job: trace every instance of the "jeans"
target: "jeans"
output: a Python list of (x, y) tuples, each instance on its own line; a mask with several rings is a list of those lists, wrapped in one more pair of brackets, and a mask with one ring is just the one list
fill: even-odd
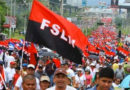
[(53, 74), (50, 76), (49, 76), (51, 84), (49, 85), (53, 86), (54, 82), (53, 84)]

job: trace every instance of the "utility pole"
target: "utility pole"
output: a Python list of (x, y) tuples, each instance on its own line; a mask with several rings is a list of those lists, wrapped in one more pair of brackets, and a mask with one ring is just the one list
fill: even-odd
[(1, 31), (1, 14), (0, 16), (0, 33)]
[(13, 16), (15, 17), (16, 5), (16, 0), (14, 0), (14, 14), (13, 12), (14, 15)]
[(63, 15), (63, 0), (60, 0), (61, 4), (60, 2), (60, 13), (62, 17)]
[[(13, 8), (13, 19), (15, 19), (15, 15), (16, 7), (16, 0), (14, 0), (13, 5), (14, 3)], [(15, 32), (15, 24), (16, 26), (15, 20), (12, 24), (12, 30), (13, 28), (12, 32), (13, 30), (13, 36)]]
[(26, 31), (26, 15), (24, 15), (24, 35)]
[(10, 9), (11, 13), (10, 11), (10, 16), (12, 16), (12, 10), (13, 12), (12, 7), (12, 0), (11, 1), (11, 11)]
[[(12, 31), (11, 33), (12, 29), (12, 22), (9, 22), (10, 26), (9, 31), (9, 38), (11, 38), (11, 35)], [(13, 11), (12, 8), (12, 0), (11, 1), (11, 8), (10, 17), (12, 17), (13, 16), (12, 11)]]

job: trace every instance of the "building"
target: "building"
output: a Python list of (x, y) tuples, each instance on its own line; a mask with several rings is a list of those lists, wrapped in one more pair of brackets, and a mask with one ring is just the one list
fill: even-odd
[(130, 18), (130, 0), (119, 0), (119, 5), (118, 3), (119, 8), (123, 8), (127, 9), (127, 18)]
[(82, 6), (82, 0), (66, 0), (65, 4), (75, 7), (81, 8)]
[(111, 6), (111, 0), (87, 0), (87, 6), (90, 7), (106, 7), (106, 8)]

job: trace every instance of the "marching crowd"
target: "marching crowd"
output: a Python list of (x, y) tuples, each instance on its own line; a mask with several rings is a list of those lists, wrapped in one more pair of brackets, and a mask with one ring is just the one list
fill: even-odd
[[(83, 64), (77, 64), (67, 59), (60, 56), (54, 55), (55, 56), (48, 55), (44, 56), (43, 54), (41, 58), (40, 55), (41, 54), (36, 51), (42, 51), (40, 50), (44, 48), (37, 45), (36, 47), (31, 43), (26, 44), (24, 40), (21, 44), (21, 40), (8, 39), (10, 40), (1, 41), (0, 44), (0, 90), (129, 90), (130, 88), (130, 43), (126, 42), (120, 43), (120, 45), (118, 45), (116, 32), (112, 31), (111, 31), (109, 27), (99, 27), (96, 31), (92, 33), (88, 40), (88, 45), (86, 48), (86, 52), (83, 52), (82, 63)], [(121, 40), (123, 41), (122, 37)], [(47, 50), (42, 50), (45, 51)], [(32, 55), (33, 57), (30, 56)]]
[[(125, 77), (130, 75), (130, 56), (127, 57), (128, 60), (121, 63), (120, 62), (119, 58), (115, 57), (113, 61), (114, 62), (107, 62), (107, 58), (105, 62), (101, 62), (92, 58), (83, 58), (82, 62), (84, 63), (80, 64), (76, 64), (66, 59), (54, 57), (46, 56), (39, 60), (36, 66), (33, 65), (28, 63), (27, 60), (23, 60), (22, 67), (20, 67), (19, 59), (17, 56), (19, 55), (14, 52), (11, 52), (11, 54), (8, 50), (2, 49), (1, 48), (0, 59), (1, 57), (0, 64), (0, 73), (1, 71), (0, 77), (1, 75), (0, 84), (0, 90), (49, 90), (125, 90), (121, 85), (121, 83)], [(4, 77), (2, 72), (2, 71), (4, 72)], [(130, 88), (130, 86), (129, 86), (126, 90)], [(129, 82), (130, 84), (130, 79)]]

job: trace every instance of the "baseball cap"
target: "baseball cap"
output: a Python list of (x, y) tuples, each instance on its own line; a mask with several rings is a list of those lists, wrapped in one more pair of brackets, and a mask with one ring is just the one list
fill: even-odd
[(89, 72), (90, 72), (90, 69), (87, 69), (84, 71)]
[(42, 68), (44, 66), (40, 64), (39, 66), (38, 64), (38, 68)]
[(95, 66), (95, 64), (93, 63), (91, 63), (90, 66)]
[(118, 63), (119, 66), (122, 66), (122, 63)]
[(12, 61), (9, 63), (12, 65), (16, 64), (16, 62)]
[(48, 76), (41, 76), (40, 81), (46, 81), (50, 82), (50, 80)]
[(60, 73), (66, 75), (67, 77), (67, 73), (65, 69), (63, 68), (59, 68), (55, 71), (54, 76)]
[(79, 71), (82, 71), (82, 68), (78, 68), (75, 70)]
[(27, 67), (29, 65), (27, 63), (23, 63), (22, 65), (23, 67)]
[(29, 64), (27, 67), (27, 68), (31, 68), (35, 69), (35, 66), (33, 64)]

